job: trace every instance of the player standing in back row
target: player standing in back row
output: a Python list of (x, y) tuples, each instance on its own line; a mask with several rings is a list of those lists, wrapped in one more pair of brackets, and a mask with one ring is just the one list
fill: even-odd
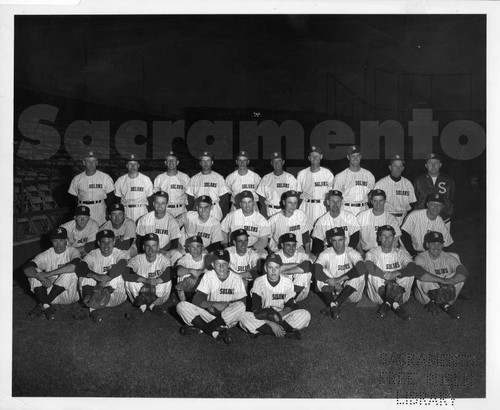
[(252, 193), (254, 200), (254, 207), (255, 211), (258, 211), (257, 203), (258, 201), (258, 196), (256, 192), (256, 189), (262, 179), (258, 174), (248, 169), (249, 159), (248, 153), (245, 151), (241, 151), (237, 154), (235, 162), (239, 168), (227, 176), (225, 180), (227, 186), (231, 194), (231, 203), (232, 201), (231, 211), (236, 210), (239, 204), (236, 195), (244, 191), (249, 191)]

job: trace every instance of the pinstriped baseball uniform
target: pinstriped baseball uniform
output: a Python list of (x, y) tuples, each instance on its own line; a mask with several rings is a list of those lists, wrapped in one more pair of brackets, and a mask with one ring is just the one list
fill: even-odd
[[(48, 272), (61, 267), (72, 261), (74, 258), (80, 258), (80, 254), (79, 251), (72, 247), (68, 246), (65, 251), (59, 254), (56, 253), (53, 247), (37, 255), (32, 260), (37, 266), (36, 270), (40, 272)], [(53, 285), (64, 287), (66, 290), (55, 298), (52, 303), (65, 305), (77, 302), (79, 298), (77, 287), (78, 278), (75, 273), (69, 273), (67, 274), (62, 274), (48, 278), (51, 282), (51, 286), (48, 288), (47, 293), (50, 293)], [(42, 286), (42, 283), (35, 278), (28, 278), (31, 292), (37, 287)]]
[(260, 237), (265, 237), (269, 238), (271, 234), (271, 227), (269, 222), (258, 212), (254, 211), (251, 215), (247, 216), (244, 215), (242, 210), (238, 209), (227, 214), (221, 223), (221, 228), (223, 232), (230, 234), (238, 229), (245, 229), (249, 235), (248, 247), (254, 245)]
[(310, 166), (309, 167), (300, 171), (297, 176), (297, 182), (298, 190), (301, 194), (302, 202), (299, 209), (303, 211), (307, 216), (311, 225), (322, 215), (327, 211), (324, 203), (326, 193), (333, 188), (334, 180), (333, 172), (321, 166), (317, 172), (311, 172)]
[(444, 242), (445, 247), (449, 246), (454, 242), (447, 227), (441, 217), (437, 216), (435, 220), (430, 220), (427, 216), (427, 209), (415, 210), (408, 215), (400, 229), (407, 231), (411, 236), (414, 249), (420, 252), (424, 251), (424, 237), (427, 232), (436, 231), (443, 234)]
[(356, 216), (349, 211), (341, 210), (338, 216), (334, 218), (332, 217), (330, 212), (326, 213), (317, 220), (311, 235), (313, 237), (323, 241), (325, 246), (329, 246), (326, 239), (326, 231), (335, 227), (341, 227), (344, 229), (346, 238), (346, 244), (349, 243), (349, 237), (360, 230), (360, 228)]
[[(430, 255), (428, 251), (427, 251), (415, 256), (415, 262), (416, 264), (423, 267), (426, 271), (442, 278), (449, 278), (454, 276), (458, 267), (461, 263), (454, 254), (442, 251), (440, 255), (437, 259), (433, 259)], [(440, 284), (433, 282), (422, 282), (417, 279), (414, 293), (415, 297), (421, 304), (425, 305), (431, 301), (428, 295), (429, 290), (439, 289)], [(458, 296), (465, 282), (461, 282), (454, 285), (456, 293), (455, 300)]]
[[(359, 172), (354, 172), (347, 168), (337, 175), (333, 184), (333, 188), (342, 192), (343, 196), (343, 205), (344, 209), (356, 215), (360, 212), (367, 209), (368, 194), (374, 187), (375, 183), (375, 179), (372, 173), (364, 168), (360, 168)], [(365, 204), (360, 206), (353, 206), (347, 204)]]
[(83, 230), (78, 230), (76, 226), (76, 221), (74, 220), (68, 221), (60, 226), (67, 230), (68, 236), (68, 243), (70, 246), (77, 247), (84, 245), (88, 242), (92, 242), (95, 241), (97, 232), (99, 231), (99, 225), (94, 219), (89, 219), (88, 222)]
[[(370, 261), (384, 272), (393, 272), (401, 269), (413, 261), (407, 250), (397, 248), (388, 253), (383, 252), (380, 246), (377, 247), (371, 249), (366, 255), (365, 261)], [(377, 291), (380, 287), (385, 285), (385, 279), (376, 276), (368, 275), (367, 288), (367, 292), (368, 296), (371, 301), (379, 304), (383, 303), (383, 300)], [(404, 277), (402, 278), (397, 278), (396, 283), (405, 288), (405, 292), (402, 297), (403, 303), (407, 302), (410, 296), (411, 288), (415, 277)]]
[(189, 211), (182, 216), (183, 228), (181, 231), (180, 243), (184, 246), (186, 239), (193, 236), (200, 236), (202, 239), (204, 248), (215, 242), (222, 242), (221, 223), (212, 216), (211, 216), (204, 222), (200, 219), (197, 211)]
[[(255, 279), (254, 284), (250, 292), (251, 295), (256, 294), (260, 296), (262, 300), (262, 307), (267, 308), (271, 307), (280, 313), (284, 308), (285, 303), (295, 296), (294, 286), (291, 280), (286, 277), (282, 276), (276, 286), (271, 285), (266, 274)], [(284, 316), (283, 320), (287, 322), (294, 330), (299, 330), (303, 329), (309, 325), (311, 317), (310, 313), (304, 309), (296, 309)], [(267, 323), (265, 321), (256, 319), (253, 312), (245, 312), (240, 321), (240, 326), (245, 330), (251, 333), (257, 333), (257, 329)]]
[(264, 198), (267, 209), (268, 218), (281, 210), (280, 202), (282, 194), (290, 190), (297, 190), (297, 180), (292, 174), (285, 172), (278, 176), (273, 172), (265, 175), (260, 182), (256, 190), (257, 194)]
[(135, 238), (136, 234), (136, 226), (135, 221), (127, 217), (125, 217), (123, 224), (117, 229), (114, 228), (111, 221), (108, 221), (102, 225), (99, 229), (99, 231), (106, 230), (110, 230), (114, 232), (115, 238), (121, 240), (125, 240)]
[[(194, 260), (192, 255), (189, 253), (187, 253), (180, 258), (176, 263), (176, 266), (181, 266), (187, 269), (205, 269), (205, 265), (204, 261), (205, 257), (208, 253), (205, 251), (203, 251), (201, 258), (199, 261)], [(178, 282), (183, 280), (189, 275), (185, 275), (183, 276), (178, 276)]]
[(124, 206), (126, 216), (135, 222), (140, 217), (148, 212), (147, 209), (148, 202), (147, 198), (153, 194), (153, 185), (149, 177), (139, 172), (136, 178), (132, 178), (127, 174), (120, 177), (118, 179), (115, 183), (115, 195), (121, 199), (121, 202)]
[(247, 252), (243, 255), (239, 255), (236, 250), (235, 246), (230, 247), (226, 248), (230, 256), (229, 269), (236, 273), (241, 273), (249, 270), (255, 267), (259, 261), (260, 257), (258, 253), (252, 249), (247, 249)]
[(248, 169), (246, 175), (240, 175), (237, 170), (231, 173), (226, 177), (225, 182), (231, 194), (231, 202), (235, 203), (235, 195), (245, 190), (249, 191), (253, 194), (255, 202), (258, 202), (258, 196), (256, 190), (262, 178), (255, 172)]
[(413, 185), (409, 180), (403, 177), (397, 182), (392, 179), (390, 175), (388, 175), (377, 182), (374, 188), (383, 190), (386, 194), (385, 210), (392, 214), (403, 214), (399, 216), (394, 215), (400, 226), (402, 224), (407, 212), (411, 210), (410, 203), (416, 202), (416, 198)]
[(175, 217), (176, 217), (186, 212), (187, 198), (186, 192), (190, 179), (188, 175), (178, 170), (175, 175), (169, 175), (165, 172), (157, 176), (154, 181), (154, 192), (162, 191), (167, 192), (169, 199), (167, 208), (167, 212), (171, 213)]
[(155, 215), (155, 211), (152, 211), (138, 219), (136, 233), (139, 235), (143, 236), (149, 233), (156, 233), (159, 238), (159, 247), (163, 248), (171, 241), (180, 237), (180, 230), (178, 222), (172, 215), (167, 212), (163, 218), (157, 219)]
[[(107, 257), (103, 256), (100, 249), (91, 250), (82, 260), (87, 263), (89, 269), (99, 274), (107, 274), (113, 265), (122, 259), (127, 260), (129, 259), (127, 252), (114, 248), (111, 254)], [(107, 282), (106, 286), (110, 286), (114, 289), (107, 307), (114, 307), (119, 305), (125, 301), (127, 297), (124, 284), (124, 281), (121, 275)], [(81, 277), (79, 280), (79, 287), (81, 292), (82, 287), (87, 285), (94, 286), (96, 285), (96, 280), (89, 278)]]
[(360, 212), (357, 216), (357, 220), (360, 227), (360, 243), (364, 252), (378, 246), (377, 241), (377, 231), (380, 226), (389, 225), (393, 227), (395, 231), (395, 237), (401, 236), (401, 232), (398, 221), (385, 210), (381, 215), (375, 216), (372, 209)]
[[(328, 248), (319, 255), (316, 263), (321, 265), (325, 274), (331, 278), (336, 278), (345, 274), (354, 267), (358, 262), (363, 261), (362, 257), (357, 251), (350, 247), (346, 246), (345, 250), (342, 254), (338, 255), (333, 248)], [(365, 284), (365, 277), (363, 276), (347, 280), (343, 284), (343, 286), (349, 285), (355, 289), (355, 292), (349, 296), (348, 300), (354, 303), (360, 302)], [(320, 291), (325, 286), (329, 285), (325, 282), (317, 280), (317, 287)]]
[(206, 195), (210, 196), (213, 202), (213, 207), (210, 214), (220, 221), (222, 218), (222, 211), (219, 204), (219, 198), (229, 192), (224, 179), (220, 174), (212, 170), (209, 174), (203, 174), (200, 172), (191, 178), (186, 192), (187, 194), (196, 198), (202, 195)]
[(297, 244), (297, 248), (303, 247), (302, 235), (306, 232), (312, 231), (312, 225), (304, 212), (297, 208), (290, 217), (286, 217), (282, 211), (272, 216), (268, 220), (271, 227), (271, 238), (269, 244), (269, 249), (273, 252), (277, 252), (278, 250), (279, 237), (286, 233), (294, 233), (296, 236)]
[[(114, 188), (114, 183), (110, 176), (103, 172), (96, 170), (95, 174), (88, 176), (83, 172), (74, 177), (71, 182), (68, 191), (71, 195), (77, 196), (78, 200), (80, 203), (89, 207), (91, 218), (93, 219), (100, 225), (106, 221), (106, 206), (104, 201), (109, 193), (113, 192)], [(84, 203), (86, 202), (98, 202), (96, 203)]]
[[(148, 261), (145, 254), (140, 254), (129, 260), (128, 265), (136, 274), (145, 278), (158, 278), (171, 264), (169, 260), (161, 254), (157, 254), (155, 259), (152, 263)], [(155, 293), (158, 298), (154, 303), (157, 306), (164, 304), (169, 298), (172, 286), (172, 282), (169, 280), (168, 282), (156, 285), (155, 286)], [(128, 296), (133, 303), (144, 283), (131, 282), (125, 281), (125, 289)]]
[[(311, 271), (299, 274), (288, 275), (284, 275), (292, 280), (293, 284), (297, 286), (304, 287), (299, 296), (296, 297), (296, 301), (300, 302), (306, 298), (309, 294), (312, 275)], [(287, 264), (293, 264), (300, 263), (306, 261), (312, 262), (311, 261), (310, 257), (304, 252), (300, 250), (296, 250), (293, 256), (290, 257), (286, 256), (282, 249), (275, 253), (280, 256), (284, 265)]]
[[(211, 302), (233, 302), (223, 311), (221, 315), (228, 327), (233, 327), (237, 324), (245, 310), (245, 305), (242, 301), (234, 302), (247, 296), (243, 280), (236, 274), (230, 271), (227, 278), (223, 281), (218, 278), (214, 270), (210, 270), (204, 274), (196, 290), (207, 295), (207, 300)], [(178, 313), (186, 324), (191, 325), (193, 319), (197, 316), (202, 316), (200, 317), (207, 322), (212, 321), (216, 317), (206, 310), (195, 305), (189, 302), (180, 302), (176, 308)]]

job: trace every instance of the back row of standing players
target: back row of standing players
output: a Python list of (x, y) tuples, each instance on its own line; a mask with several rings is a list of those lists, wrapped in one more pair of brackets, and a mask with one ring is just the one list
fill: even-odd
[[(225, 179), (212, 169), (213, 155), (205, 151), (200, 158), (201, 171), (191, 178), (177, 169), (179, 162), (175, 152), (169, 152), (166, 158), (167, 171), (155, 178), (154, 183), (139, 171), (139, 163), (132, 154), (127, 163), (128, 172), (114, 183), (108, 175), (97, 170), (98, 159), (91, 153), (84, 158), (85, 171), (73, 178), (68, 192), (77, 198), (78, 204), (74, 220), (62, 225), (67, 233), (69, 245), (77, 248), (82, 256), (96, 248), (95, 236), (99, 230), (103, 239), (113, 234), (116, 248), (126, 251), (129, 258), (143, 253), (145, 240), (152, 233), (157, 239), (159, 252), (170, 260), (172, 266), (187, 253), (184, 246), (200, 242), (206, 251), (212, 252), (225, 247), (233, 257), (229, 268), (247, 283), (259, 276), (258, 261), (263, 261), (269, 253), (277, 253), (294, 281), (295, 299), (303, 299), (309, 291), (313, 263), (322, 261), (322, 272), (315, 276), (325, 289), (327, 308), (323, 313), (338, 317), (338, 306), (346, 299), (360, 299), (366, 272), (359, 264), (367, 252), (380, 247), (384, 231), (392, 236), (387, 251), (396, 252), (396, 260), (379, 266), (382, 282), (372, 286), (372, 299), (380, 304), (379, 312), (383, 317), (391, 307), (402, 318), (410, 317), (398, 307), (407, 300), (413, 280), (408, 284), (407, 278), (418, 274), (411, 269), (411, 274), (401, 278), (400, 269), (413, 262), (403, 249), (398, 249), (399, 238), (412, 257), (427, 250), (429, 243), (441, 244), (439, 257), (444, 246), (449, 247), (453, 244), (449, 230), (449, 220), (453, 211), (452, 203), (455, 187), (452, 179), (440, 173), (441, 161), (437, 155), (431, 153), (426, 162), (427, 173), (416, 179), (415, 187), (401, 175), (404, 169), (404, 159), (398, 155), (391, 158), (389, 165), (390, 174), (376, 183), (373, 175), (361, 166), (361, 154), (357, 146), (350, 147), (347, 157), (350, 166), (336, 176), (320, 165), (322, 157), (321, 148), (313, 146), (308, 156), (311, 166), (299, 172), (296, 178), (283, 170), (284, 160), (279, 152), (272, 153), (271, 164), (275, 170), (262, 178), (248, 168), (249, 158), (244, 151), (238, 153), (236, 160), (238, 168)], [(346, 254), (347, 260), (335, 266), (321, 255), (332, 245), (336, 253)], [(457, 266), (429, 270), (449, 277), (457, 272)], [(426, 292), (426, 307), (435, 314), (434, 299), (429, 299)], [(401, 285), (395, 291), (386, 285), (400, 280)], [(435, 282), (438, 289), (444, 284), (438, 275)], [(188, 265), (185, 276), (192, 274)], [(153, 211), (147, 212), (152, 200)], [(452, 304), (446, 303), (441, 307), (450, 308)], [(288, 243), (293, 249), (285, 252)], [(366, 260), (375, 260), (368, 253)], [(347, 285), (356, 279), (356, 286)], [(406, 216), (413, 206), (416, 210)], [(398, 274), (386, 275), (389, 270)], [(106, 208), (110, 218), (106, 222)]]

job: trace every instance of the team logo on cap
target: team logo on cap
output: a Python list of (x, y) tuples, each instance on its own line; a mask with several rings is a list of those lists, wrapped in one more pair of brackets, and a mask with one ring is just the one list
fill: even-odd
[(57, 231), (58, 234), (62, 234), (63, 232), (61, 228), (58, 228)]
[(286, 233), (282, 235), (281, 236), (279, 239), (281, 243), (290, 242), (297, 242), (296, 237), (296, 235), (292, 233)]
[(275, 263), (281, 266), (283, 264), (282, 260), (280, 256), (276, 254), (272, 254), (268, 256), (265, 262), (267, 264), (271, 262)]

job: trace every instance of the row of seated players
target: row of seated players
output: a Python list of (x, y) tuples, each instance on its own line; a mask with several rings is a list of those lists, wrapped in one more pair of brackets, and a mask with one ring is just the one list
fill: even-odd
[[(238, 324), (253, 336), (267, 334), (283, 337), (302, 338), (300, 331), (308, 325), (312, 316), (306, 310), (298, 308), (298, 303), (308, 295), (312, 276), (317, 292), (327, 304), (321, 312), (335, 319), (340, 316), (340, 306), (346, 301), (356, 302), (360, 300), (366, 283), (368, 299), (378, 304), (377, 312), (384, 317), (391, 311), (405, 321), (411, 317), (405, 308), (415, 280), (415, 297), (434, 315), (442, 309), (455, 318), (461, 317), (454, 304), (468, 274), (457, 256), (443, 251), (444, 238), (440, 232), (428, 232), (424, 239), (426, 249), (413, 260), (406, 250), (394, 247), (395, 233), (393, 226), (385, 225), (377, 229), (378, 246), (368, 251), (364, 260), (360, 253), (346, 245), (346, 234), (343, 228), (335, 227), (326, 231), (326, 237), (331, 246), (320, 253), (314, 263), (305, 252), (297, 248), (297, 238), (293, 233), (283, 234), (279, 241), (279, 252), (268, 255), (263, 263), (247, 270), (248, 276), (243, 276), (231, 266), (231, 249), (218, 249), (208, 257), (201, 236), (189, 237), (186, 241), (186, 253), (173, 264), (170, 255), (160, 252), (160, 239), (156, 233), (147, 233), (142, 240), (144, 252), (132, 257), (125, 251), (115, 247), (116, 239), (112, 230), (105, 229), (97, 233), (97, 247), (82, 257), (79, 251), (68, 245), (68, 234), (65, 228), (59, 226), (52, 234), (52, 247), (27, 263), (24, 270), (38, 304), (30, 311), (30, 316), (35, 317), (43, 315), (51, 321), (57, 315), (53, 305), (74, 303), (81, 299), (86, 300), (96, 287), (108, 287), (113, 291), (106, 308), (112, 308), (125, 302), (127, 298), (143, 313), (150, 310), (161, 315), (167, 314), (164, 305), (171, 293), (173, 272), (177, 270), (178, 280), (177, 289), (196, 291), (191, 301), (180, 293), (181, 302), (177, 303), (177, 311), (186, 324), (180, 329), (183, 335), (203, 332), (225, 343), (232, 343), (230, 329)], [(242, 251), (248, 251), (248, 233), (241, 228), (232, 234), (233, 243)], [(104, 309), (83, 308), (74, 318), (81, 319), (89, 316), (95, 322), (102, 322)], [(153, 297), (147, 301), (141, 290), (146, 284), (153, 289)], [(246, 300), (249, 293), (252, 307), (246, 312)]]

